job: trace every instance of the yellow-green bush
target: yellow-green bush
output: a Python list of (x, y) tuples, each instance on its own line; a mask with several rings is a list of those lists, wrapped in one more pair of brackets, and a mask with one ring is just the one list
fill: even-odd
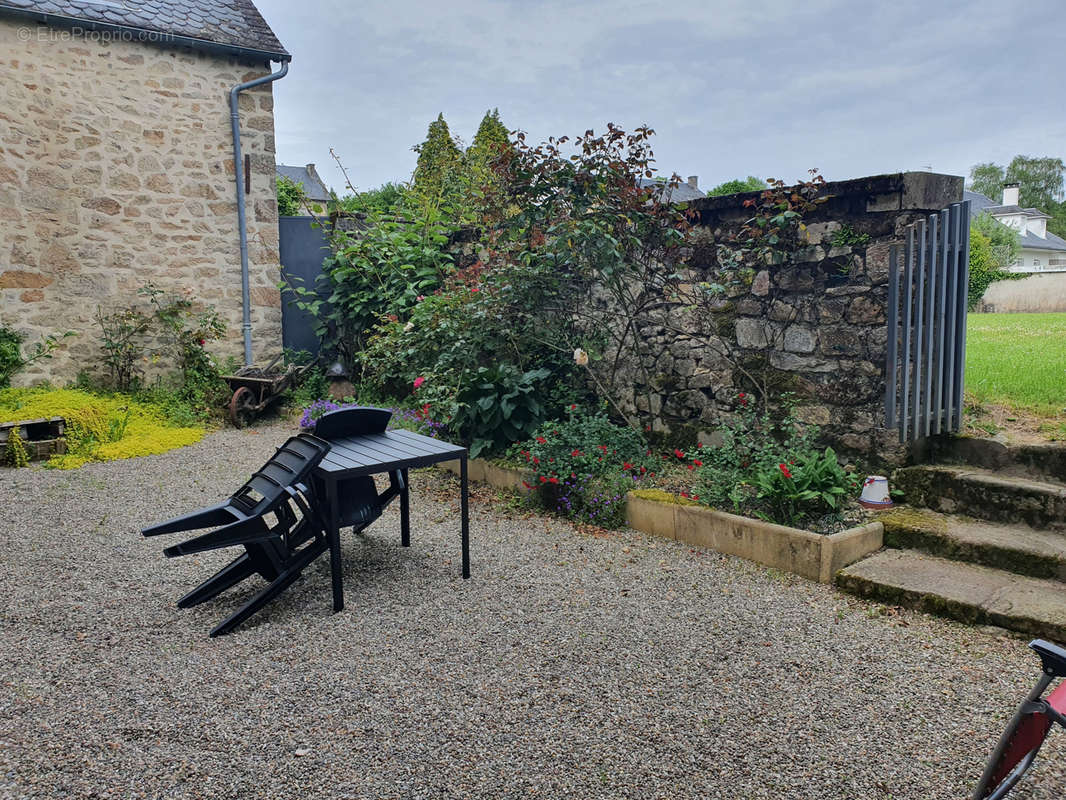
[(14, 467), (19, 468), (27, 466), (29, 459), (20, 435), (20, 428), (17, 426), (9, 430), (6, 451), (6, 457), (8, 464)]
[(134, 401), (123, 395), (106, 396), (72, 389), (0, 389), (0, 422), (61, 416), (67, 421), (68, 454), (52, 456), (46, 466), (70, 470), (91, 461), (107, 461), (160, 453), (198, 442), (206, 431), (201, 427), (178, 427), (169, 422), (161, 409), (152, 403)]

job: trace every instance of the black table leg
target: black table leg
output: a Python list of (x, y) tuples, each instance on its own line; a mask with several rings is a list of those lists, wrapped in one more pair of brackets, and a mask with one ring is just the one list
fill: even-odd
[(468, 487), (468, 460), (465, 454), (460, 460), (461, 496), (461, 529), (462, 551), (462, 577), (467, 580), (470, 576), (469, 537)]
[(342, 562), (339, 535), (339, 499), (337, 495), (337, 482), (334, 478), (326, 480), (327, 488), (327, 501), (329, 508), (329, 520), (327, 534), (329, 544), (334, 612), (338, 612), (344, 609)]
[(410, 500), (409, 493), (410, 487), (408, 469), (401, 470), (403, 486), (400, 496), (401, 534), (401, 545), (405, 547), (410, 547)]

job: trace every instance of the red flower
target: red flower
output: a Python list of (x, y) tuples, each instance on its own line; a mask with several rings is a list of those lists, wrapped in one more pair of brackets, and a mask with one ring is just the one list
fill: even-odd
[(791, 479), (793, 477), (786, 464), (780, 462), (779, 468), (785, 478)]
[(629, 470), (633, 469), (633, 465), (632, 464), (628, 462), (624, 462), (623, 467), (623, 469), (628, 471)]
[(426, 379), (421, 375), (414, 380), (413, 384), (413, 388), (416, 390), (420, 388), (424, 383)]
[(547, 441), (545, 437), (539, 436), (537, 437), (536, 438), (536, 442), (541, 444), (545, 444)]
[(685, 456), (684, 452), (679, 449), (675, 448), (674, 452), (675, 456), (679, 458), (684, 460)]
[(522, 482), (524, 487), (528, 490), (530, 490), (534, 488), (532, 485), (527, 482), (527, 481), (523, 480)]
[(547, 478), (546, 476), (540, 476), (539, 479), (541, 483), (546, 483), (548, 479)]
[(646, 472), (647, 471), (646, 467), (642, 466), (640, 467), (640, 471), (642, 474)]
[(549, 483), (556, 484), (560, 483), (559, 482), (558, 478), (554, 476), (550, 478)]
[(198, 341), (198, 342), (201, 347), (205, 345), (206, 344), (206, 340), (204, 338), (200, 338)]
[(538, 464), (540, 463), (539, 458), (534, 456), (532, 460), (534, 464)]
[(571, 411), (576, 410), (577, 407), (576, 404), (571, 404), (570, 409)]
[(652, 430), (651, 425), (646, 425), (645, 430), (647, 431), (645, 432), (650, 432)]
[(600, 449), (605, 453), (607, 452), (607, 448), (606, 446), (601, 444), (601, 445), (596, 446)]
[(690, 470), (694, 470), (694, 466), (691, 464), (690, 464), (686, 467)]
[(578, 449), (574, 449), (571, 454), (571, 456), (576, 458), (577, 457), (581, 456), (581, 451)]
[(695, 466), (699, 467), (703, 465), (703, 462), (699, 460), (694, 460), (693, 463)]

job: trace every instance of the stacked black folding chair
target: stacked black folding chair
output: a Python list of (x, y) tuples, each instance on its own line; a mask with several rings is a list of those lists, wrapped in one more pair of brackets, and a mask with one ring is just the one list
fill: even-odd
[[(379, 494), (373, 476), (364, 476), (341, 480), (337, 488), (337, 498), (340, 528), (352, 526), (354, 532), (359, 533), (381, 516), (386, 506), (397, 497), (406, 499), (407, 485), (406, 475), (400, 470), (389, 472), (389, 487)], [(393, 413), (386, 409), (367, 407), (351, 407), (332, 411), (322, 416), (316, 423), (315, 436), (329, 442), (384, 433)], [(316, 480), (316, 493), (321, 497), (326, 496), (326, 487)]]
[(228, 633), (279, 594), (299, 577), (303, 569), (329, 547), (308, 482), (310, 473), (330, 449), (330, 445), (316, 436), (301, 434), (289, 439), (262, 468), (255, 473), (244, 486), (223, 503), (146, 528), (141, 533), (150, 536), (208, 528), (214, 530), (164, 550), (165, 556), (174, 557), (234, 546), (244, 546), (244, 552), (213, 576), (178, 601), (178, 607), (187, 608), (209, 600), (252, 575), (258, 574), (268, 581), (268, 585), (210, 632), (212, 637)]
[(1066, 650), (1044, 640), (1035, 640), (1029, 644), (1041, 660), (1042, 676), (1029, 694), (1015, 712), (990, 759), (973, 795), (973, 800), (1001, 800), (1014, 788), (1033, 764), (1054, 723), (1066, 729), (1066, 681), (1062, 681), (1053, 691), (1046, 693), (1054, 679), (1066, 678)]

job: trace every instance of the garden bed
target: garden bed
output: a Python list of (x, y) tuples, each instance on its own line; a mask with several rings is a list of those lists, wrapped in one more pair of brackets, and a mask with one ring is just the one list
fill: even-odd
[[(879, 522), (864, 523), (840, 532), (826, 535), (722, 512), (661, 490), (638, 490), (626, 494), (626, 519), (629, 526), (641, 532), (736, 556), (823, 583), (832, 583), (838, 570), (880, 549), (883, 543), (883, 525)], [(532, 471), (501, 466), (484, 459), (470, 459), (468, 470), (469, 479), (484, 482), (496, 488), (528, 492)], [(459, 461), (442, 464), (442, 468), (459, 475)]]

